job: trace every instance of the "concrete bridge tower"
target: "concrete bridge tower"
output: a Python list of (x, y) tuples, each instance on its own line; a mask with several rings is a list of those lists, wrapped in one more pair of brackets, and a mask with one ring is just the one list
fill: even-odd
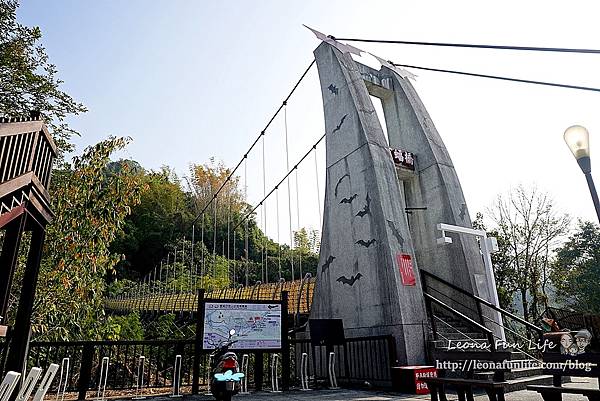
[[(474, 294), (489, 299), (485, 289), (484, 269), (477, 242), (455, 238), (453, 244), (441, 247), (436, 245), (436, 224), (443, 223), (472, 227), (460, 184), (449, 155), (428, 114), (410, 82), (392, 69), (384, 67), (376, 70), (354, 61), (350, 54), (341, 52), (333, 45), (323, 42), (314, 52), (318, 68), (323, 99), (326, 131), (326, 186), (323, 229), (316, 287), (310, 318), (342, 318), (347, 337), (392, 334), (397, 340), (397, 358), (400, 364), (417, 364), (425, 361), (424, 327), (427, 321), (419, 269), (424, 269)], [(390, 147), (403, 149), (415, 155), (415, 171), (397, 170), (391, 156)], [(369, 95), (381, 98), (386, 120), (389, 145)], [(427, 207), (427, 210), (412, 213), (408, 222), (405, 207)]]

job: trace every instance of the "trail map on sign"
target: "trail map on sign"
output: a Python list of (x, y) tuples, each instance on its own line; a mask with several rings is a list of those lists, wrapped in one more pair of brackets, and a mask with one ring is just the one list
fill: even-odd
[(232, 339), (237, 341), (231, 348), (236, 349), (281, 349), (281, 323), (282, 309), (281, 304), (266, 304), (206, 302), (205, 307), (203, 343), (203, 349), (214, 349), (228, 339), (230, 330), (235, 329), (236, 333)]

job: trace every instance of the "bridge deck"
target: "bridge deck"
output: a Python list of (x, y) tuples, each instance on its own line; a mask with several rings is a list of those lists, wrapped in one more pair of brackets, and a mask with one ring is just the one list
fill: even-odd
[[(289, 282), (260, 284), (249, 287), (231, 288), (209, 291), (205, 294), (205, 298), (216, 299), (259, 300), (280, 300), (282, 291), (288, 291), (288, 313), (293, 314), (299, 313), (304, 314), (309, 313), (314, 291), (315, 279), (311, 278), (304, 280), (297, 280)], [(154, 294), (141, 297), (115, 298), (105, 300), (105, 308), (112, 311), (127, 312), (160, 312), (164, 313), (173, 312), (192, 312), (197, 310), (197, 294), (191, 293), (175, 293), (173, 294)]]

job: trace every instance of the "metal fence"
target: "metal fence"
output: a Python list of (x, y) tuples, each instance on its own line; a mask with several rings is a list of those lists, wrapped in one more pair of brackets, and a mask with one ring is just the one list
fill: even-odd
[(306, 353), (308, 360), (308, 372), (309, 380), (316, 386), (328, 383), (328, 368), (330, 351), (334, 353), (334, 369), (338, 382), (349, 385), (354, 384), (364, 385), (366, 381), (373, 386), (387, 387), (391, 385), (391, 368), (395, 363), (396, 348), (394, 336), (389, 335), (384, 336), (376, 336), (347, 338), (344, 345), (336, 345), (331, 347), (321, 346), (312, 346), (310, 339), (296, 340), (290, 340), (292, 369), (292, 383), (299, 386), (302, 353)]
[[(144, 356), (144, 388), (171, 390), (174, 380), (175, 357), (181, 354), (181, 376), (180, 383), (184, 393), (189, 391), (192, 384), (195, 340), (150, 340), (146, 341), (85, 341), (63, 342), (31, 342), (28, 360), (29, 368), (35, 366), (45, 369), (52, 363), (61, 364), (64, 358), (69, 358), (69, 369), (66, 392), (78, 392), (78, 399), (84, 399), (89, 391), (98, 391), (103, 358), (108, 358), (109, 364), (106, 381), (106, 390), (134, 390), (138, 384), (138, 371), (140, 356)], [(391, 336), (346, 338), (345, 344), (331, 347), (313, 346), (308, 339), (290, 339), (290, 385), (301, 387), (300, 364), (303, 352), (307, 354), (307, 373), (311, 387), (329, 386), (329, 353), (334, 352), (335, 374), (339, 383), (346, 385), (370, 383), (375, 386), (389, 386), (391, 382), (390, 369), (395, 359), (395, 339)], [(281, 361), (274, 371), (271, 366), (273, 353), (263, 353), (238, 351), (240, 363), (244, 354), (248, 354), (248, 383), (250, 388), (270, 388), (273, 371), (281, 379), (282, 372)], [(199, 378), (200, 386), (206, 386), (209, 376), (209, 351), (201, 351)], [(58, 391), (58, 377), (50, 389), (50, 393)]]
[[(64, 358), (69, 358), (70, 371), (68, 377), (66, 391), (78, 391), (80, 399), (84, 398), (87, 391), (97, 390), (99, 386), (101, 365), (103, 358), (108, 357), (109, 367), (107, 371), (107, 389), (112, 390), (135, 389), (137, 382), (137, 372), (140, 356), (144, 356), (144, 386), (154, 388), (169, 387), (173, 386), (173, 375), (176, 355), (181, 355), (181, 386), (191, 385), (194, 348), (194, 340), (152, 340), (148, 341), (86, 341), (64, 342), (31, 342), (28, 360), (28, 367), (37, 366), (45, 369), (52, 363), (61, 363)], [(50, 391), (56, 391), (58, 386), (57, 379)], [(201, 366), (205, 369), (206, 361)], [(205, 360), (207, 355), (202, 355)]]

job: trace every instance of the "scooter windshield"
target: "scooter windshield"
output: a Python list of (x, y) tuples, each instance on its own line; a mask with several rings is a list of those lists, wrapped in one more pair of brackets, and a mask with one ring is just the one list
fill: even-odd
[(236, 381), (238, 382), (245, 376), (244, 373), (239, 372), (237, 373), (233, 373), (232, 370), (228, 370), (224, 373), (216, 373), (214, 376), (217, 381)]

